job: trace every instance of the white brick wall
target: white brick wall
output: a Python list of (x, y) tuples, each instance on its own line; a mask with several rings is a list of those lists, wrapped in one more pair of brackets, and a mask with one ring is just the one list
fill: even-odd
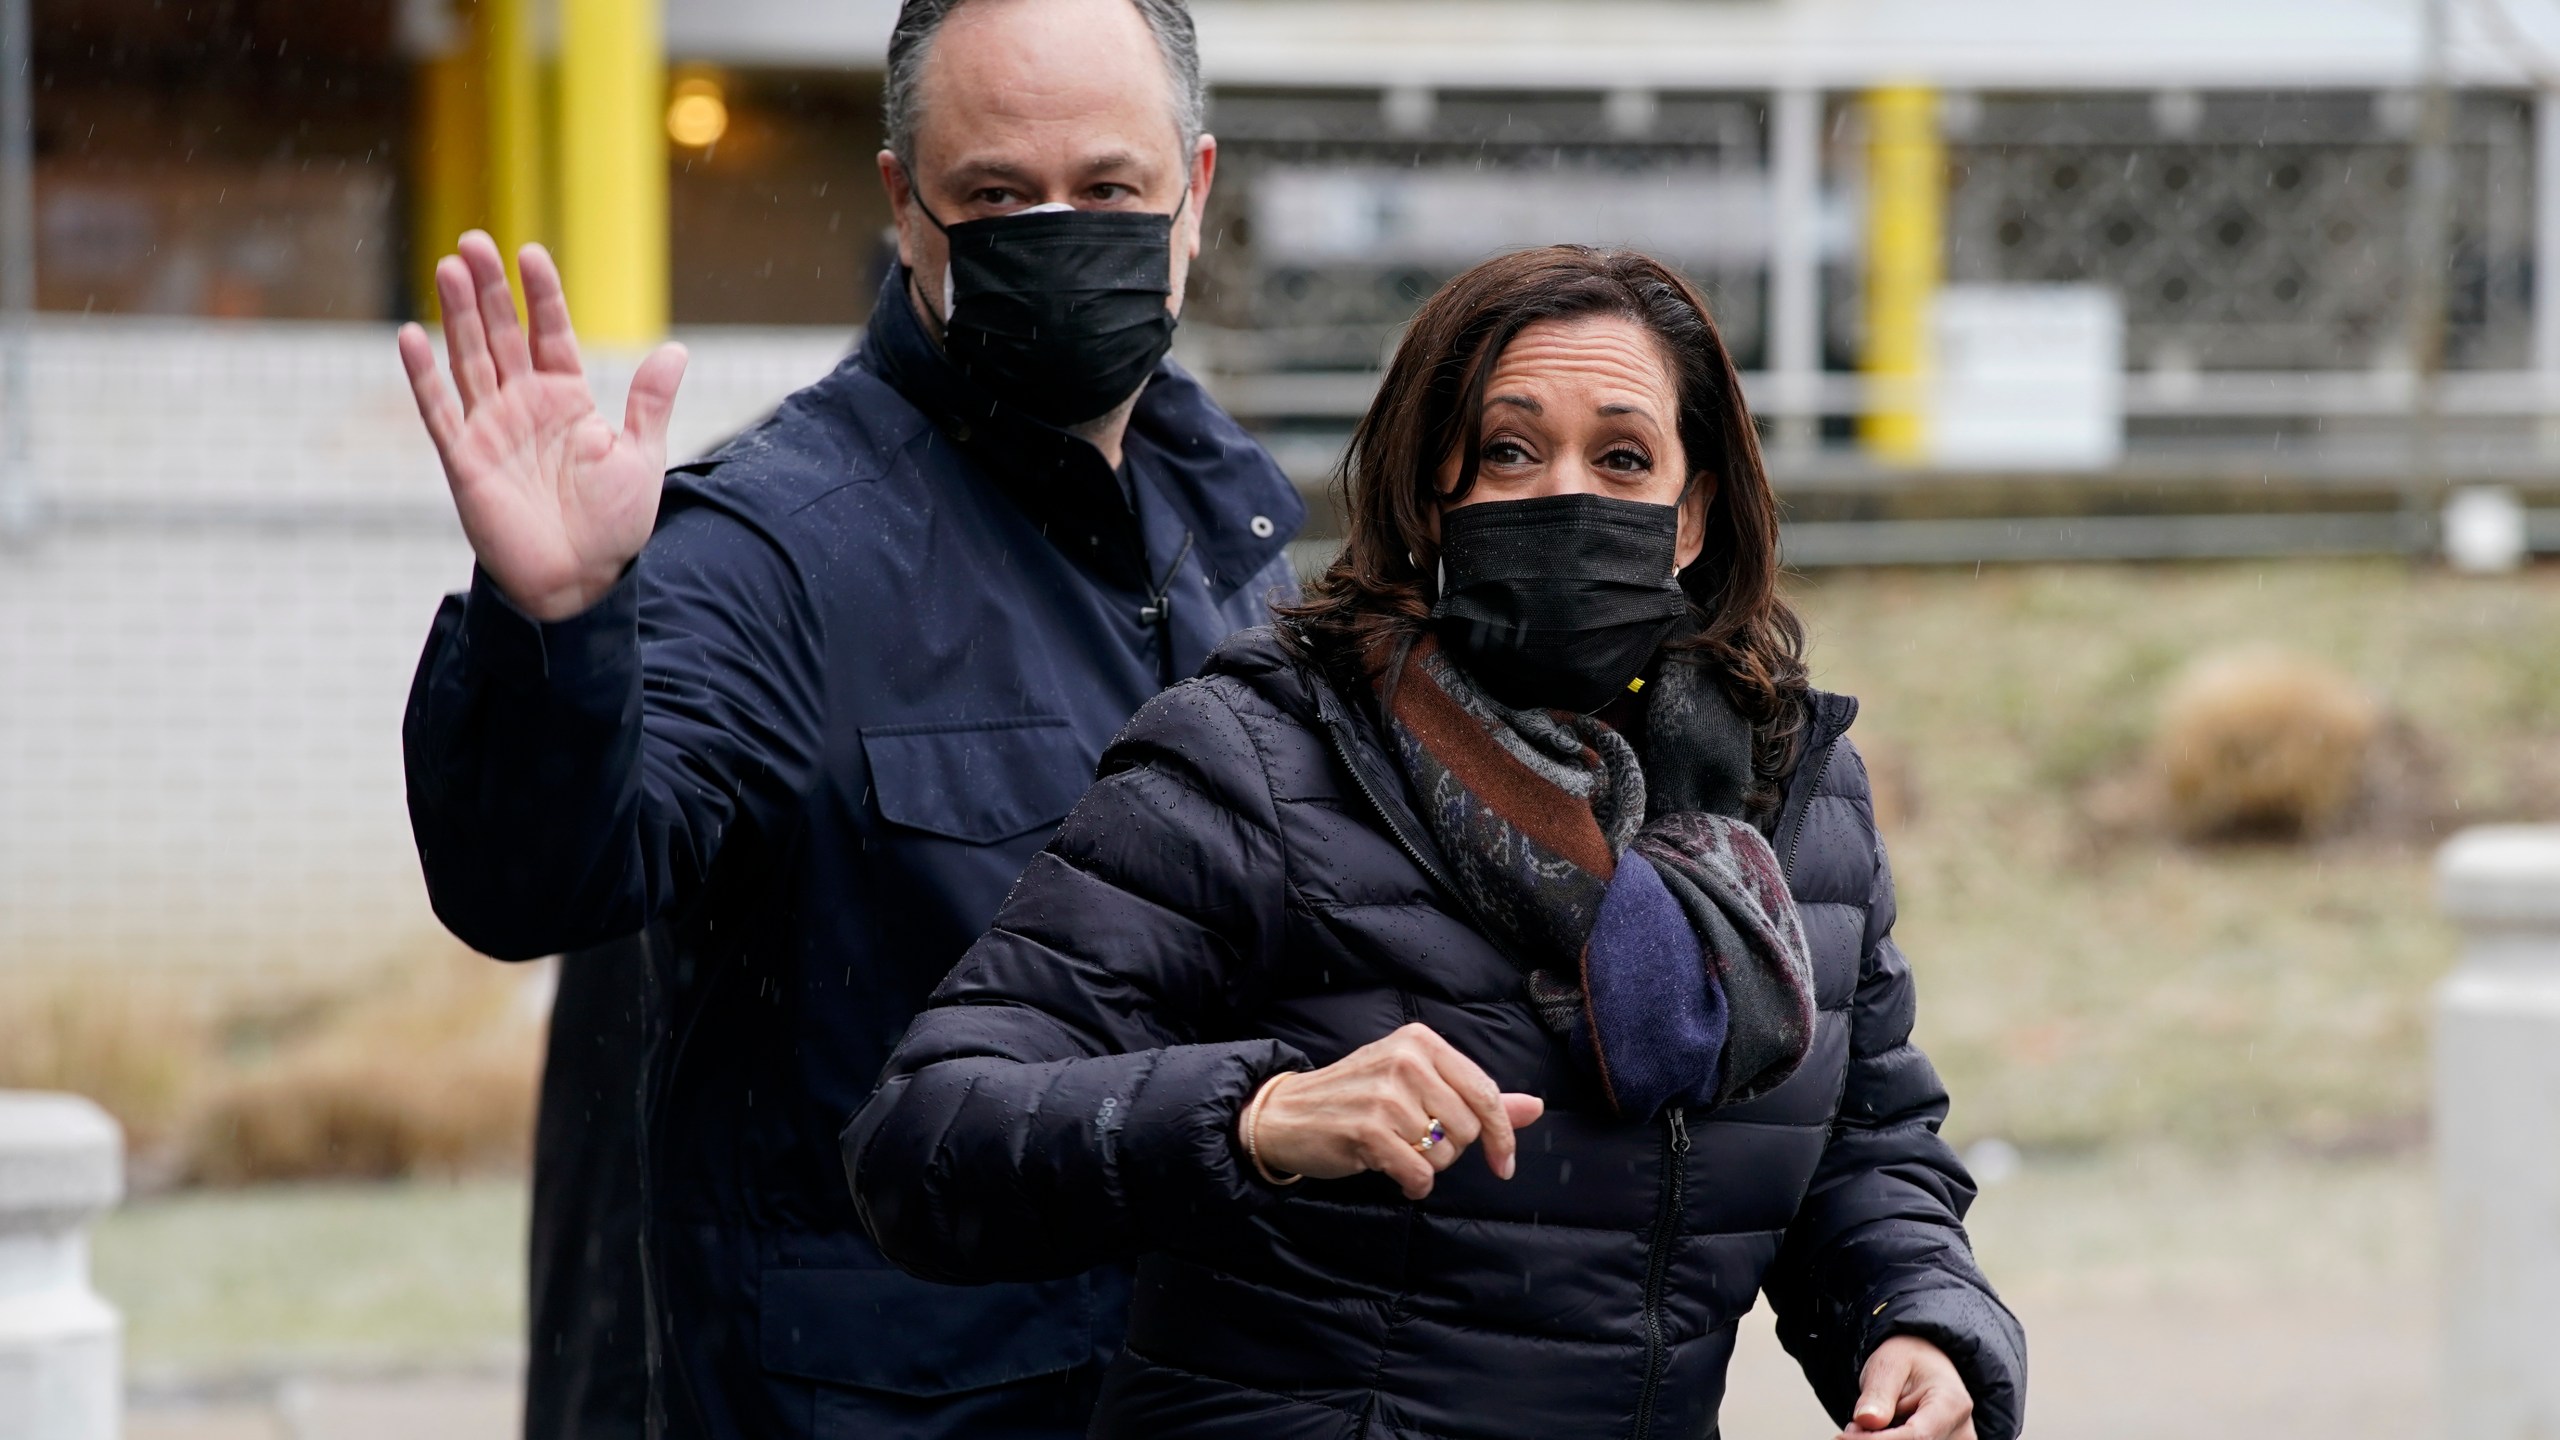
[[(33, 471), (48, 518), (29, 546), (0, 549), (0, 966), (316, 967), (374, 961), (431, 928), (403, 811), (398, 726), (409, 677), (439, 595), (467, 581), (469, 561), (384, 328), (319, 325), (248, 326), (89, 321), (41, 327), (32, 370)], [(694, 455), (834, 364), (850, 337), (827, 331), (688, 334), (695, 357), (675, 417), (677, 454)], [(617, 416), (632, 356), (597, 362), (600, 400)]]

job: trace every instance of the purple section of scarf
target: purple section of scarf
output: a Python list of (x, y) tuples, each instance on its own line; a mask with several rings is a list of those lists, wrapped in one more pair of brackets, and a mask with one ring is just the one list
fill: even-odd
[(1701, 1105), (1714, 1101), (1729, 1022), (1727, 999), (1705, 962), (1692, 924), (1650, 860), (1631, 850), (1622, 855), (1586, 946), (1583, 975), (1592, 1033), (1611, 1098), (1622, 1115), (1651, 1116), (1668, 1104)]

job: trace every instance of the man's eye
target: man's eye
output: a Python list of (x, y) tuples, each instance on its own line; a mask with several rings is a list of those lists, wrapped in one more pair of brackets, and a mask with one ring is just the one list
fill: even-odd
[(973, 203), (984, 206), (999, 207), (1016, 203), (1016, 194), (1008, 189), (998, 188), (985, 188), (974, 192), (971, 198)]
[(1134, 190), (1129, 186), (1117, 184), (1101, 184), (1091, 188), (1088, 193), (1093, 200), (1103, 203), (1117, 203), (1134, 196)]

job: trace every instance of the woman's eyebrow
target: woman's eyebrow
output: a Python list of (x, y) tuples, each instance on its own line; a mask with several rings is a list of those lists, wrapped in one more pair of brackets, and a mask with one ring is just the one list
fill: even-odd
[(1543, 406), (1534, 399), (1519, 395), (1498, 395), (1488, 397), (1485, 403), (1489, 406), (1496, 405), (1508, 405), (1522, 409), (1533, 415), (1543, 415)]
[(1615, 403), (1599, 406), (1597, 412), (1602, 417), (1614, 417), (1632, 415), (1651, 420), (1655, 419), (1649, 411), (1640, 406), (1624, 403)]

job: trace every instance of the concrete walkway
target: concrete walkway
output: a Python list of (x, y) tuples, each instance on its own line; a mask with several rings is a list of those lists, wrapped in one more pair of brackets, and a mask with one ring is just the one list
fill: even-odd
[[(2346, 1163), (2274, 1159), (2225, 1163), (2120, 1156), (2081, 1168), (2036, 1166), (1986, 1193), (1972, 1220), (1983, 1261), (2027, 1324), (2032, 1351), (2031, 1434), (2038, 1440), (2266, 1440), (2303, 1435), (2335, 1440), (2404, 1440), (2441, 1433), (2435, 1406), (2436, 1343), (2431, 1185), (2418, 1157)], [(518, 1382), (504, 1367), (469, 1371), (327, 1376), (138, 1391), (129, 1415), (128, 1440), (511, 1440), (518, 1428)], [(1747, 1321), (1724, 1417), (1727, 1440), (1820, 1440), (1835, 1433), (1774, 1337), (1765, 1307)]]
[[(2274, 1440), (2317, 1435), (2325, 1440), (2408, 1440), (2436, 1433), (2432, 1317), (2423, 1297), (2373, 1295), (2287, 1302), (2021, 1301), (2032, 1350), (2030, 1434), (2038, 1440)], [(1747, 1325), (1723, 1419), (1726, 1440), (1813, 1440), (1835, 1433), (1776, 1340), (1764, 1308)]]
[(479, 1371), (442, 1374), (311, 1377), (208, 1393), (145, 1393), (134, 1397), (126, 1416), (125, 1440), (513, 1440), (521, 1425), (519, 1380), (512, 1375)]
[[(2040, 1440), (2249, 1440), (2316, 1435), (2328, 1440), (2406, 1440), (2434, 1429), (2432, 1319), (2424, 1296), (2377, 1294), (2259, 1301), (2021, 1301), (2034, 1348), (2033, 1433)], [(268, 1398), (139, 1403), (128, 1416), (127, 1440), (511, 1440), (517, 1431), (519, 1391), (508, 1376), (482, 1374), (289, 1381)], [(1834, 1433), (1772, 1333), (1765, 1308), (1748, 1324), (1725, 1414), (1726, 1440), (1815, 1440)]]

